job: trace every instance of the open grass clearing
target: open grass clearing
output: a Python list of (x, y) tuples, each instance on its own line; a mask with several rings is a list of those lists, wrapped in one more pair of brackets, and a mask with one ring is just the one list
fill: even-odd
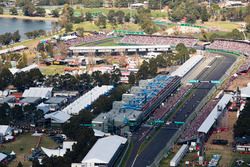
[[(74, 15), (76, 16), (80, 16), (78, 15), (85, 14), (87, 12), (96, 13), (100, 12), (105, 15), (107, 15), (110, 10), (119, 11), (123, 11), (125, 14), (130, 13), (130, 15), (134, 15), (138, 12), (134, 9), (124, 8), (77, 8), (76, 10), (75, 8)], [(167, 12), (158, 10), (151, 10), (152, 17), (156, 18), (160, 18), (164, 17), (163, 18), (167, 17)]]
[[(15, 159), (7, 166), (12, 167), (16, 167), (19, 161), (22, 162), (23, 166), (26, 167), (30, 166), (31, 164), (31, 162), (27, 160), (27, 158), (31, 153), (31, 149), (35, 147), (39, 140), (39, 137), (30, 136), (32, 135), (30, 133), (26, 133), (19, 136), (12, 142), (4, 144), (0, 147), (0, 151), (11, 153), (9, 152), (14, 151), (16, 154), (16, 159)], [(51, 148), (53, 148), (57, 147), (57, 145), (53, 140), (46, 136), (43, 136), (41, 141), (40, 146)]]
[(205, 27), (218, 29), (222, 31), (232, 31), (234, 29), (241, 28), (241, 25), (239, 23), (226, 21), (212, 21), (210, 22), (205, 22), (204, 24), (200, 24), (201, 26), (205, 26)]
[(40, 66), (39, 68), (41, 71), (43, 75), (50, 76), (48, 75), (62, 74), (64, 73), (64, 69), (67, 67), (63, 65), (52, 65), (48, 66), (44, 65), (45, 66)]
[(119, 24), (115, 26), (110, 25), (112, 24), (107, 23), (106, 28), (103, 29), (94, 24), (94, 22), (92, 22), (86, 21), (88, 22), (84, 22), (77, 24), (74, 25), (74, 30), (75, 30), (79, 27), (85, 28), (83, 29), (86, 31), (104, 31), (102, 30), (111, 31), (116, 29), (127, 30), (136, 31), (140, 31), (140, 26), (138, 24), (130, 23)]

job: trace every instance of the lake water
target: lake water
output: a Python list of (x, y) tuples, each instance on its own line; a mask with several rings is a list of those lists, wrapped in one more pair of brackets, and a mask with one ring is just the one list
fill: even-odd
[(46, 30), (46, 31), (51, 30), (52, 24), (52, 22), (50, 21), (46, 21), (28, 20), (20, 19), (4, 18), (0, 18), (0, 34), (3, 34), (7, 32), (14, 32), (18, 29), (21, 36), (21, 40), (27, 39), (27, 37), (25, 35), (26, 32), (28, 32), (41, 29)]

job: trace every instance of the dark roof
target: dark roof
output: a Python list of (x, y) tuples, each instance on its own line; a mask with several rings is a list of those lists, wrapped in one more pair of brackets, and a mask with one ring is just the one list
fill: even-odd
[(52, 97), (44, 102), (47, 104), (59, 104), (64, 103), (67, 99), (68, 98), (60, 97)]
[(41, 98), (37, 97), (25, 97), (27, 98), (22, 98), (24, 99), (20, 100), (20, 103), (27, 103), (32, 104), (36, 104), (40, 102), (41, 102)]
[(15, 97), (13, 96), (7, 96), (9, 97), (0, 98), (0, 104), (8, 103), (11, 102), (15, 101)]

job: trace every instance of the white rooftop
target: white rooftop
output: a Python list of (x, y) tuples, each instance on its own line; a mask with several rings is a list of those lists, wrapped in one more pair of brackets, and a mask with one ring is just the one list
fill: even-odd
[(58, 156), (64, 156), (64, 154), (65, 154), (67, 150), (65, 149), (49, 149), (42, 147), (41, 146), (42, 151), (49, 157), (54, 156), (60, 157)]
[(12, 128), (10, 126), (6, 125), (0, 125), (0, 135), (5, 135), (3, 136), (7, 135), (11, 135), (11, 132)]
[(28, 48), (27, 46), (19, 45), (21, 46), (16, 46), (14, 47), (1, 50), (0, 51), (0, 55), (3, 54), (9, 53), (22, 50)]
[(68, 121), (71, 117), (70, 115), (64, 112), (60, 111), (57, 111), (52, 113), (46, 114), (45, 113), (44, 118), (47, 119), (51, 119), (51, 122), (54, 123), (64, 123)]
[(63, 109), (62, 111), (68, 114), (77, 115), (81, 110), (86, 108), (87, 107), (93, 103), (91, 102), (93, 102), (99, 98), (99, 96), (104, 94), (110, 91), (113, 87), (114, 86), (110, 86), (104, 85), (100, 87), (98, 86), (97, 86), (92, 89), (91, 90), (80, 97), (72, 103)]
[(84, 158), (82, 161), (83, 165), (85, 163), (99, 163), (108, 164), (117, 151), (121, 145), (126, 143), (127, 141), (127, 139), (126, 138), (115, 135), (111, 136), (110, 136), (99, 139)]
[(4, 160), (7, 156), (6, 154), (0, 153), (0, 162)]
[(217, 104), (211, 112), (206, 119), (201, 125), (198, 130), (198, 132), (200, 132), (207, 133), (213, 125), (214, 123), (220, 115), (221, 113), (222, 112), (218, 112), (218, 107), (221, 107), (222, 111), (224, 109), (229, 102), (233, 96), (234, 95), (228, 94), (224, 94), (224, 95)]
[(30, 88), (25, 90), (22, 96), (23, 97), (36, 97), (43, 98), (47, 98), (51, 97), (52, 91), (53, 88), (51, 87), (30, 87)]
[(10, 71), (13, 75), (20, 72), (27, 72), (33, 69), (39, 68), (38, 67), (38, 65), (36, 64), (32, 64), (28, 66), (21, 69), (15, 68), (9, 68)]
[(250, 96), (250, 87), (245, 87), (240, 89), (241, 93), (241, 97), (245, 98), (249, 98)]
[(176, 76), (183, 77), (198, 63), (203, 59), (203, 56), (201, 55), (197, 55), (193, 56), (180, 66), (178, 69), (171, 73), (171, 76)]

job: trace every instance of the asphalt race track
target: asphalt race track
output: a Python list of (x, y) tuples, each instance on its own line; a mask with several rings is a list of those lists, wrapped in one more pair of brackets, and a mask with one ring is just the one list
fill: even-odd
[[(176, 124), (169, 124), (171, 125), (162, 126), (150, 143), (144, 148), (140, 154), (136, 156), (136, 150), (138, 146), (136, 145), (140, 145), (143, 141), (136, 141), (134, 145), (135, 146), (132, 151), (126, 166), (145, 167), (151, 165), (159, 152), (163, 149), (168, 142), (173, 136), (179, 128)], [(189, 115), (193, 112), (200, 102), (207, 94), (214, 85), (206, 83), (199, 83), (196, 88), (188, 100), (184, 104), (181, 109), (178, 110), (174, 116), (172, 121), (181, 121), (185, 122)], [(226, 72), (234, 62), (237, 58), (227, 55), (229, 56), (223, 56), (219, 57), (211, 64), (210, 68), (207, 68), (201, 72), (197, 79), (202, 80), (219, 80)]]

